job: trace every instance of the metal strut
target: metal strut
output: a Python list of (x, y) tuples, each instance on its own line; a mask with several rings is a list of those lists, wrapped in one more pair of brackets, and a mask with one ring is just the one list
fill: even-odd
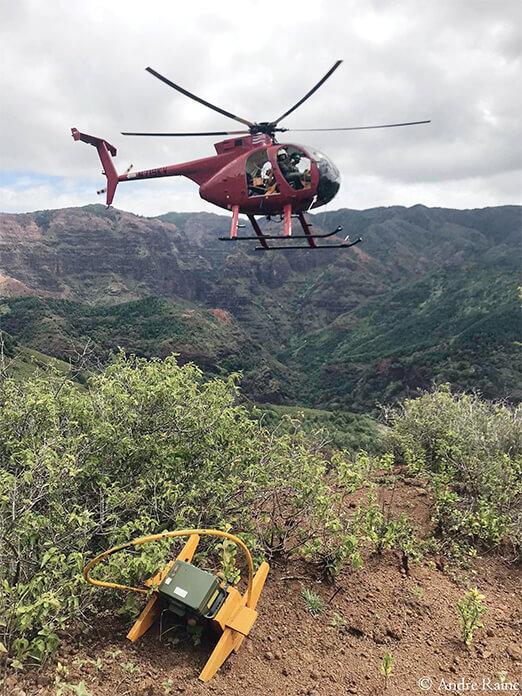
[[(256, 233), (256, 236), (226, 237), (219, 237), (219, 241), (259, 241), (260, 239), (269, 240), (283, 240), (288, 238), (281, 235), (267, 235), (263, 234), (254, 218), (251, 221), (254, 228), (254, 221), (259, 230), (259, 234)], [(343, 227), (339, 226), (331, 232), (323, 233), (299, 235), (292, 235), (290, 239), (318, 239), (327, 238), (337, 234), (342, 231)]]
[[(284, 235), (268, 235), (263, 233), (254, 215), (248, 214), (247, 216), (255, 232), (255, 236), (237, 236), (238, 220), (238, 206), (233, 206), (233, 216), (230, 237), (219, 237), (219, 241), (231, 241), (235, 242), (248, 241), (258, 241), (262, 245), (254, 248), (258, 250), (265, 251), (272, 250), (307, 249), (318, 249), (349, 248), (361, 242), (361, 238), (349, 243), (349, 235), (339, 244), (318, 245), (315, 240), (331, 237), (341, 232), (343, 228), (339, 226), (331, 232), (321, 233), (312, 233), (310, 228), (313, 226), (307, 222), (303, 212), (299, 212), (296, 216), (300, 223), (304, 234), (293, 235), (291, 227), (291, 206), (287, 205), (284, 211)], [(271, 240), (306, 240), (308, 244), (289, 244), (274, 246), (267, 243)]]

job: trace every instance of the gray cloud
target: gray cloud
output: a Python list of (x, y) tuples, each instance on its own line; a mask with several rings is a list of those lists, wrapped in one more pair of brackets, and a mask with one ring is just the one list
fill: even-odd
[[(289, 128), (353, 126), (432, 118), (430, 126), (347, 133), (296, 133), (284, 137), (326, 151), (340, 167), (344, 187), (329, 207), (422, 203), (463, 207), (475, 207), (518, 202), (522, 150), (520, 134), (521, 11), (519, 2), (475, 0), (317, 1), (308, 8), (292, 0), (271, 9), (254, 0), (214, 3), (207, 0), (187, 6), (165, 0), (72, 3), (63, 1), (4, 3), (0, 33), (0, 88), (4, 98), (0, 116), (2, 134), (0, 208), (25, 210), (94, 201), (100, 167), (94, 150), (70, 139), (70, 126), (105, 137), (118, 147), (117, 167), (122, 170), (131, 162), (140, 169), (211, 155), (214, 139), (168, 140), (124, 138), (120, 130), (153, 130), (236, 129), (235, 123), (181, 96), (143, 71), (148, 64), (208, 100), (251, 120), (275, 119), (301, 97), (339, 57), (344, 63), (318, 93), (282, 123)], [(174, 179), (119, 188), (115, 204), (138, 213), (208, 209), (192, 183)], [(9, 184), (9, 171), (59, 177), (47, 184), (23, 188)]]

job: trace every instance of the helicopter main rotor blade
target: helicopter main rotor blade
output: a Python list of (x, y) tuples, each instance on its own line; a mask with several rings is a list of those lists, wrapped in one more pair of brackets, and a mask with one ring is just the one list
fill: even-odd
[(250, 127), (254, 125), (253, 123), (216, 106), (191, 93), (168, 79), (150, 67), (147, 67), (146, 70), (169, 86), (188, 97), (221, 114), (242, 123), (247, 126)]
[(227, 132), (223, 131), (217, 132), (188, 132), (180, 133), (158, 132), (153, 133), (149, 132), (122, 132), (121, 134), (125, 136), (137, 136), (160, 137), (183, 137), (206, 136), (240, 135), (249, 134), (250, 131), (231, 131)]
[(369, 126), (353, 127), (329, 128), (320, 128), (298, 129), (280, 129), (285, 131), (290, 130), (294, 132), (309, 132), (316, 131), (314, 132), (323, 131), (321, 132), (330, 131), (347, 131), (358, 130), (375, 129), (397, 127), (417, 125), (431, 123), (431, 120), (424, 120), (422, 121), (410, 122), (389, 124)]
[(338, 60), (333, 66), (313, 88), (299, 101), (290, 109), (277, 119), (271, 123), (272, 125), (276, 125), (283, 119), (295, 110), (302, 104), (311, 96), (315, 93), (315, 92), (333, 73), (340, 65), (342, 62), (342, 60)]

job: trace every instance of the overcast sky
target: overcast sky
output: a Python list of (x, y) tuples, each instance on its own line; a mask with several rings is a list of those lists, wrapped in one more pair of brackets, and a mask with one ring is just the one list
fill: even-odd
[[(328, 209), (421, 204), (465, 209), (522, 202), (522, 145), (520, 118), (522, 111), (521, 51), (522, 1), (516, 0), (282, 0), (273, 4), (259, 1), (90, 0), (0, 0), (0, 212), (19, 212), (103, 202), (95, 192), (105, 184), (95, 149), (71, 138), (70, 127), (103, 137), (119, 149), (115, 167), (122, 173), (130, 163), (138, 170), (209, 156), (217, 138), (164, 139), (123, 137), (119, 131), (235, 130), (240, 125), (175, 92), (143, 69), (149, 66), (207, 100), (254, 122), (275, 119), (305, 94), (339, 58), (344, 63), (312, 98), (280, 124), (290, 128), (344, 127), (432, 119), (431, 125), (356, 132), (280, 134), (280, 141), (295, 141), (323, 151), (337, 164), (342, 176), (341, 190)], [(200, 199), (197, 186), (184, 178), (172, 178), (120, 184), (113, 205), (144, 216), (172, 211), (220, 210)]]

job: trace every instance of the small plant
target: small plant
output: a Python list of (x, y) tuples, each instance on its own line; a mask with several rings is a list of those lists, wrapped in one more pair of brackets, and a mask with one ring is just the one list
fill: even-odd
[(325, 607), (322, 599), (315, 593), (311, 590), (305, 588), (302, 593), (302, 598), (306, 608), (309, 613), (313, 615), (323, 612)]
[[(58, 677), (64, 676), (68, 676), (69, 670), (66, 665), (64, 665), (60, 662), (58, 660), (56, 667), (56, 673)], [(78, 662), (80, 663), (78, 664), (82, 664), (86, 661), (83, 660)], [(76, 664), (76, 660), (75, 660), (73, 664)]]
[(410, 593), (415, 597), (419, 599), (422, 598), (423, 594), (423, 590), (417, 583), (410, 588)]
[(358, 533), (362, 541), (373, 547), (376, 553), (381, 555), (385, 549), (396, 549), (400, 551), (402, 556), (402, 564), (405, 571), (409, 576), (409, 561), (420, 559), (419, 545), (416, 535), (416, 528), (408, 518), (403, 513), (397, 518), (392, 518), (393, 492), (388, 501), (379, 505), (374, 494), (370, 493), (365, 504), (361, 504), (358, 508), (354, 520), (354, 528)]
[[(76, 685), (63, 680), (69, 673), (68, 668), (58, 661), (56, 668), (55, 686), (56, 688), (56, 696), (64, 696), (68, 693), (71, 692), (79, 696), (92, 696), (92, 694), (87, 690), (83, 681)], [(80, 662), (84, 663), (87, 662), (86, 660)]]
[(82, 680), (78, 685), (70, 684), (66, 684), (64, 685), (67, 690), (73, 693), (77, 696), (92, 696), (91, 692), (87, 690), (85, 684)]
[(468, 592), (464, 597), (456, 603), (461, 619), (461, 625), (462, 637), (465, 645), (469, 647), (472, 641), (473, 635), (475, 629), (484, 626), (480, 620), (480, 616), (486, 612), (486, 608), (482, 605), (482, 601), (486, 597), (480, 594), (476, 588)]
[(314, 561), (319, 567), (321, 574), (321, 579), (328, 584), (333, 584), (336, 577), (345, 563), (349, 562), (353, 568), (362, 568), (362, 560), (358, 548), (359, 540), (356, 535), (339, 528), (343, 524), (342, 520), (332, 520), (331, 525), (326, 525), (322, 537), (317, 537), (306, 542), (300, 552), (307, 561)]
[(55, 682), (56, 692), (57, 696), (62, 696), (65, 689), (69, 686), (67, 682), (62, 679), (67, 676), (69, 672), (68, 668), (60, 662), (58, 661), (56, 668)]
[[(217, 545), (221, 552), (221, 571), (217, 574), (220, 576), (226, 581), (231, 581), (235, 584), (240, 580), (240, 571), (236, 566), (236, 557), (238, 549), (237, 545), (232, 540), (224, 538), (222, 542)], [(225, 527), (225, 531), (230, 532), (232, 525), (228, 524)]]
[(347, 623), (346, 619), (340, 614), (334, 610), (332, 619), (331, 624), (334, 627), (342, 627), (346, 625)]
[(164, 690), (167, 695), (172, 693), (174, 688), (174, 682), (172, 678), (170, 678), (162, 682), (162, 686)]
[(75, 658), (73, 661), (73, 665), (78, 665), (80, 666), (88, 664), (92, 664), (97, 670), (101, 670), (104, 665), (102, 658), (98, 657), (96, 660), (88, 658), (87, 659), (81, 658)]
[(139, 666), (132, 663), (120, 663), (120, 667), (124, 670), (132, 674), (133, 673), (139, 672), (140, 670)]
[(394, 663), (394, 659), (388, 651), (384, 656), (381, 665), (381, 673), (383, 674), (385, 683), (384, 687), (386, 691), (388, 684), (388, 678), (392, 671)]

